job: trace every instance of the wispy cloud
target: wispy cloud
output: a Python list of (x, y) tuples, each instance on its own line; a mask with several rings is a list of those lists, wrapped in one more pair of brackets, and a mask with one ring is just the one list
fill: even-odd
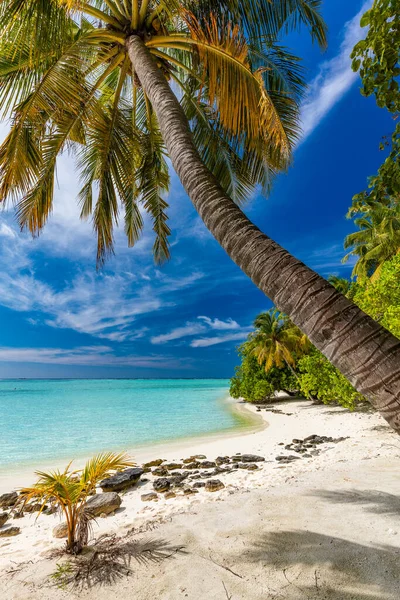
[(318, 74), (310, 84), (309, 92), (302, 106), (302, 127), (303, 131), (302, 142), (306, 139), (315, 129), (332, 108), (346, 93), (357, 79), (359, 74), (352, 72), (350, 54), (355, 44), (364, 37), (366, 31), (359, 26), (361, 15), (372, 6), (372, 0), (366, 0), (361, 9), (344, 27), (344, 37), (339, 54), (330, 60), (321, 63)]
[[(197, 316), (198, 322), (188, 322), (183, 326), (177, 327), (166, 333), (151, 337), (151, 343), (156, 344), (163, 344), (167, 342), (208, 332), (214, 330), (235, 330), (242, 329), (240, 325), (230, 317), (225, 321), (215, 318), (213, 319), (207, 316)], [(191, 346), (195, 347), (192, 342)]]
[(245, 339), (252, 329), (253, 328), (247, 327), (249, 328), (242, 328), (240, 332), (234, 333), (230, 333), (222, 335), (205, 338), (201, 338), (193, 340), (189, 345), (194, 348), (206, 347), (224, 343), (234, 341), (244, 341)]
[(201, 272), (181, 273), (179, 277), (171, 276), (153, 268), (143, 280), (140, 269), (125, 270), (109, 274), (97, 273), (89, 267), (67, 282), (50, 282), (41, 278), (37, 273), (31, 255), (32, 240), (19, 235), (3, 220), (0, 224), (0, 232), (5, 241), (0, 246), (0, 258), (3, 268), (0, 272), (0, 304), (17, 312), (29, 312), (29, 318), (34, 319), (37, 324), (42, 323), (54, 328), (65, 328), (115, 342), (137, 339), (144, 336), (147, 331), (142, 327), (136, 328), (136, 321), (139, 316), (147, 314), (176, 305), (179, 301), (179, 291), (188, 290), (204, 277)]
[(206, 316), (199, 316), (198, 319), (203, 320), (211, 329), (220, 330), (226, 330), (239, 329), (240, 325), (235, 321), (229, 318), (225, 321), (219, 320), (218, 318), (212, 319)]
[(151, 344), (163, 344), (175, 340), (199, 334), (206, 331), (206, 327), (205, 327), (199, 323), (193, 322), (187, 322), (184, 326), (178, 327), (165, 334), (161, 334), (157, 336), (153, 336), (151, 339)]
[(185, 369), (190, 366), (190, 362), (186, 359), (177, 359), (172, 356), (155, 355), (143, 356), (130, 355), (120, 356), (115, 355), (109, 346), (83, 346), (71, 349), (53, 348), (24, 348), (0, 347), (0, 362), (55, 364), (76, 365), (134, 367), (149, 368), (172, 369)]

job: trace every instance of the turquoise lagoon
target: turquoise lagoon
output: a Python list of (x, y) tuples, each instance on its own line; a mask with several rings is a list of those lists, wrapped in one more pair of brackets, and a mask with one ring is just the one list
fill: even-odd
[(248, 426), (248, 422), (234, 411), (227, 401), (229, 380), (170, 380), (166, 379), (148, 380), (54, 380), (0, 380), (0, 411), (2, 423), (0, 441), (0, 470), (27, 465), (46, 463), (50, 460), (63, 458), (69, 459), (89, 456), (101, 450), (129, 449), (177, 439), (194, 437)]

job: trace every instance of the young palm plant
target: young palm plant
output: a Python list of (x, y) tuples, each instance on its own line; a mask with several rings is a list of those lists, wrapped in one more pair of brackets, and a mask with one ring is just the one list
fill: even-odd
[(37, 471), (38, 481), (32, 487), (28, 487), (21, 490), (21, 502), (26, 503), (32, 500), (39, 500), (42, 504), (42, 511), (46, 503), (56, 506), (65, 516), (68, 533), (66, 551), (77, 555), (88, 542), (91, 514), (85, 507), (88, 497), (95, 492), (96, 487), (100, 481), (113, 473), (128, 467), (134, 466), (134, 462), (125, 454), (108, 452), (99, 454), (88, 461), (82, 470), (70, 471), (71, 462), (63, 472), (58, 471), (46, 472)]
[(122, 203), (128, 244), (135, 244), (143, 225), (141, 207), (151, 215), (155, 234), (154, 253), (157, 261), (169, 257), (165, 193), (169, 184), (167, 156), (204, 223), (233, 260), (273, 301), (377, 408), (396, 430), (400, 430), (400, 342), (327, 283), (253, 225), (238, 205), (252, 195), (258, 184), (267, 192), (274, 174), (287, 168), (299, 130), (299, 102), (303, 83), (298, 60), (277, 42), (286, 33), (304, 24), (321, 47), (325, 45), (325, 26), (320, 14), (320, 0), (65, 0), (4, 0), (0, 6), (0, 105), (5, 115), (12, 111), (12, 128), (0, 151), (0, 200), (15, 199), (20, 225), (37, 234), (51, 213), (57, 155), (68, 149), (76, 152), (82, 187), (79, 197), (83, 218), (91, 215), (98, 239), (98, 259), (100, 263), (113, 248), (113, 229)]

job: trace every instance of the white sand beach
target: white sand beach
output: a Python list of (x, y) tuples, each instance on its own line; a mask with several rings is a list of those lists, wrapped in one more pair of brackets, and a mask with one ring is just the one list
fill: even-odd
[[(214, 476), (226, 486), (217, 492), (208, 492), (201, 488), (191, 496), (178, 490), (175, 498), (166, 499), (160, 493), (157, 501), (142, 502), (141, 495), (153, 491), (154, 476), (146, 472), (140, 484), (122, 495), (122, 504), (115, 514), (96, 520), (92, 534), (114, 533), (125, 539), (162, 541), (170, 546), (182, 548), (161, 562), (133, 563), (131, 575), (125, 574), (111, 585), (81, 590), (57, 588), (48, 577), (65, 558), (48, 556), (65, 542), (52, 537), (52, 528), (61, 521), (58, 515), (42, 515), (36, 520), (35, 513), (8, 522), (22, 529), (18, 536), (0, 539), (0, 597), (15, 600), (42, 600), (64, 598), (162, 600), (199, 599), (265, 600), (272, 599), (397, 600), (400, 596), (400, 482), (399, 478), (400, 440), (379, 415), (372, 412), (350, 412), (339, 407), (316, 406), (307, 401), (282, 401), (258, 413), (253, 406), (245, 406), (259, 418), (252, 432), (184, 442), (142, 451), (135, 456), (138, 463), (157, 458), (178, 462), (189, 456), (201, 454), (212, 460), (219, 456), (252, 453), (266, 458), (255, 471), (240, 469)], [(346, 439), (336, 443), (327, 442), (318, 446), (319, 454), (301, 458), (288, 464), (278, 464), (277, 456), (294, 454), (282, 445), (313, 434)], [(31, 482), (14, 475), (1, 480), (1, 493)]]

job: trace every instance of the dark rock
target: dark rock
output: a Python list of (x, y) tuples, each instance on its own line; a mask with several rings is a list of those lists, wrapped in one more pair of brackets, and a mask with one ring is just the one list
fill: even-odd
[(306, 438), (302, 441), (307, 442), (311, 440), (318, 439), (319, 437), (318, 435), (314, 434), (311, 435), (306, 437)]
[(240, 456), (240, 462), (249, 463), (253, 463), (266, 461), (264, 457), (251, 454), (244, 454)]
[(57, 512), (57, 506), (54, 505), (49, 507), (43, 511), (43, 514), (47, 515), (51, 515)]
[(6, 493), (0, 496), (0, 508), (6, 508), (13, 507), (16, 503), (18, 499), (18, 493), (14, 491), (10, 493)]
[(312, 458), (312, 455), (308, 453), (304, 453), (306, 454), (303, 454), (303, 458)]
[(109, 514), (113, 512), (120, 507), (122, 501), (120, 497), (117, 493), (113, 491), (114, 492), (106, 492), (99, 494), (94, 495), (87, 501), (85, 505), (85, 509), (89, 513), (91, 517), (95, 517), (99, 516), (103, 514)]
[(4, 512), (0, 514), (0, 527), (1, 527), (5, 524), (9, 517), (9, 514), (6, 512)]
[(281, 446), (285, 444), (282, 442), (277, 444)]
[(293, 439), (292, 442), (294, 444), (302, 444), (303, 440), (297, 439)]
[(259, 468), (257, 464), (253, 463), (244, 463), (247, 470), (258, 470)]
[(21, 532), (20, 527), (13, 526), (9, 525), (6, 525), (6, 526), (0, 529), (0, 537), (6, 537), (18, 535)]
[(198, 461), (194, 461), (196, 462), (193, 462), (186, 464), (185, 468), (191, 470), (198, 469), (200, 467), (200, 463)]
[(175, 498), (176, 496), (176, 494), (172, 491), (168, 491), (164, 494), (164, 498), (167, 499)]
[[(285, 449), (288, 450), (292, 449), (292, 444), (287, 444), (289, 445), (285, 445)], [(281, 445), (280, 443), (279, 445)]]
[(13, 519), (19, 519), (24, 517), (24, 512), (21, 510), (17, 511), (16, 510), (13, 514)]
[(202, 488), (206, 486), (205, 482), (197, 482), (193, 484), (193, 487), (197, 489), (198, 488)]
[(184, 491), (184, 495), (190, 495), (198, 493), (198, 490), (190, 487), (185, 487), (183, 491)]
[(165, 478), (158, 478), (160, 479), (156, 479), (153, 483), (153, 486), (154, 490), (161, 493), (167, 491), (171, 486), (170, 480)]
[(225, 486), (222, 481), (221, 481), (217, 479), (210, 479), (212, 480), (208, 480), (205, 484), (205, 490), (209, 492), (214, 492), (219, 490), (225, 487)]
[(223, 464), (229, 464), (230, 460), (231, 459), (227, 456), (223, 457), (220, 456), (215, 459), (215, 462), (218, 467), (219, 466)]
[(285, 462), (289, 461), (291, 462), (295, 460), (299, 460), (300, 458), (300, 457), (292, 455), (284, 456), (280, 455), (282, 456), (278, 456), (274, 459), (277, 460), (279, 462)]
[[(37, 512), (41, 511), (42, 507), (42, 504), (40, 503), (36, 503), (32, 504), (25, 504), (23, 508), (24, 512), (29, 513)], [(48, 508), (48, 507), (46, 504), (43, 509), (44, 510)]]
[(141, 467), (136, 467), (127, 469), (101, 481), (100, 486), (103, 492), (112, 492), (124, 490), (132, 486), (138, 482), (140, 478), (144, 471)]
[(66, 538), (68, 535), (68, 527), (66, 522), (62, 522), (53, 528), (52, 533), (54, 538)]
[(199, 468), (205, 469), (203, 468), (209, 469), (207, 468), (212, 468), (216, 467), (216, 462), (212, 461), (207, 461), (207, 460), (199, 463)]
[(143, 464), (143, 468), (157, 467), (161, 465), (163, 462), (163, 460), (161, 459), (156, 459)]
[(158, 467), (152, 470), (152, 475), (155, 476), (160, 477), (164, 477), (169, 475), (169, 473), (168, 469), (163, 466), (159, 467)]
[(197, 454), (199, 455), (193, 455), (193, 457), (191, 458), (199, 460), (203, 460), (207, 458), (206, 455), (202, 454)]
[(144, 502), (158, 500), (158, 496), (157, 493), (153, 492), (152, 492), (145, 494), (141, 495), (141, 500)]
[(162, 465), (170, 471), (171, 470), (179, 469), (182, 468), (182, 464), (178, 463), (168, 463), (164, 465)]

